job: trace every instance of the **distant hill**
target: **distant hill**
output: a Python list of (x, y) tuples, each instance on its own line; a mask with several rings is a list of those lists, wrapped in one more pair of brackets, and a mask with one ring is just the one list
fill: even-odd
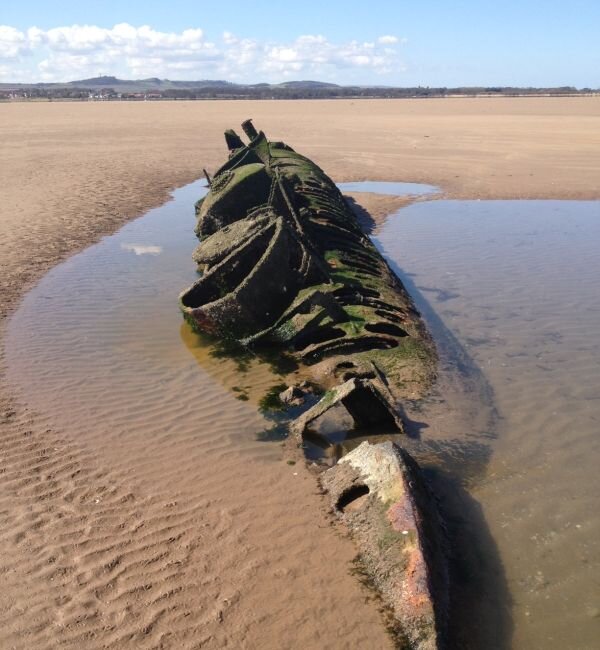
[(433, 88), (425, 86), (411, 87), (398, 87), (375, 85), (342, 86), (334, 83), (310, 80), (295, 80), (274, 84), (264, 83), (240, 84), (222, 80), (171, 80), (154, 77), (135, 80), (126, 80), (108, 75), (66, 82), (44, 83), (0, 83), (0, 99), (72, 99), (76, 100), (99, 99), (109, 100), (122, 99), (282, 99), (354, 98), (371, 97), (392, 98), (462, 96), (572, 95), (598, 93), (600, 89), (592, 90), (588, 88), (579, 90), (574, 87), (546, 88), (518, 88), (497, 86), (479, 87)]
[(69, 85), (82, 86), (84, 87), (89, 86), (105, 86), (120, 85), (128, 83), (132, 83), (127, 81), (119, 79), (113, 76), (100, 76), (97, 77), (86, 79), (76, 81), (68, 82)]
[(231, 87), (237, 85), (223, 80), (176, 81), (154, 77), (145, 79), (135, 80), (125, 80), (119, 79), (113, 76), (99, 76), (92, 78), (72, 81), (62, 85), (78, 88), (113, 88), (130, 92), (159, 91), (174, 88), (186, 89), (207, 88), (222, 88)]
[(87, 79), (72, 81), (64, 84), (73, 87), (82, 87), (99, 88), (108, 87), (120, 87), (136, 88), (140, 90), (149, 89), (185, 88), (189, 89), (204, 88), (225, 88), (232, 89), (238, 87), (252, 87), (285, 88), (299, 90), (330, 88), (339, 88), (339, 84), (309, 80), (291, 81), (274, 84), (263, 83), (255, 84), (238, 84), (222, 80), (175, 81), (166, 79), (152, 78), (137, 80), (122, 80), (112, 76), (101, 76)]
[(284, 88), (301, 89), (329, 88), (337, 88), (341, 87), (337, 84), (325, 82), (305, 80), (303, 81), (294, 81), (284, 82), (276, 85), (279, 87)]

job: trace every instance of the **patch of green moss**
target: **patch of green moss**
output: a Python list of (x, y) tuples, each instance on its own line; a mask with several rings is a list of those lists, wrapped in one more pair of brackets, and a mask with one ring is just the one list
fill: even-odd
[(359, 305), (347, 305), (343, 308), (353, 322), (365, 322), (374, 314), (374, 310), (372, 308)]
[(327, 406), (332, 403), (336, 395), (336, 391), (334, 390), (327, 390), (323, 395), (321, 399), (323, 406)]
[(341, 254), (342, 253), (338, 250), (332, 249), (334, 250), (328, 250), (324, 253), (324, 257), (327, 262), (331, 261), (335, 261), (340, 262)]
[(343, 330), (347, 334), (352, 337), (357, 336), (363, 333), (364, 325), (365, 321), (357, 319), (352, 319), (346, 322), (338, 324), (338, 327)]
[(420, 380), (425, 379), (429, 368), (433, 368), (435, 364), (435, 356), (431, 349), (422, 341), (409, 337), (405, 337), (400, 340), (398, 347), (379, 350), (372, 350), (360, 353), (357, 357), (372, 361), (398, 386), (402, 385), (406, 375), (407, 367), (413, 367), (420, 374), (414, 378)]
[(291, 320), (286, 320), (278, 326), (276, 330), (273, 333), (273, 339), (284, 342), (291, 340), (296, 333), (297, 333), (297, 329), (294, 324)]
[(279, 394), (284, 391), (287, 387), (285, 384), (277, 384), (270, 388), (266, 393), (259, 401), (259, 411), (263, 413), (271, 411), (281, 411), (285, 410), (286, 406), (279, 397)]
[(359, 272), (348, 267), (340, 265), (334, 269), (332, 269), (330, 275), (333, 280), (347, 286), (365, 284), (361, 281), (362, 279)]

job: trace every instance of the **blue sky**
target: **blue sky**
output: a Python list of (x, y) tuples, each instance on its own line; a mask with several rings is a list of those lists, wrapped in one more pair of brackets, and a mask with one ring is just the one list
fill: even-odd
[(157, 76), (175, 79), (225, 79), (248, 82), (312, 79), (361, 84), (452, 86), (459, 85), (511, 85), (600, 87), (600, 0), (462, 1), (402, 1), (308, 0), (292, 2), (220, 0), (106, 1), (3, 1), (0, 7), (0, 81), (70, 80), (107, 73), (126, 78)]

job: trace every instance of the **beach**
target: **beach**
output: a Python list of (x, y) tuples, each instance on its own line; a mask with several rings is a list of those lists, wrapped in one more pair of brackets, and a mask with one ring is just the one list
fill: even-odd
[[(373, 595), (351, 574), (354, 546), (328, 515), (313, 475), (300, 463), (289, 465), (270, 450), (259, 464), (219, 447), (219, 430), (214, 431), (215, 456), (187, 458), (166, 440), (162, 453), (157, 441), (146, 456), (142, 432), (137, 432), (137, 445), (106, 449), (93, 418), (77, 417), (78, 435), (55, 428), (40, 414), (17, 401), (5, 377), (2, 355), (0, 413), (2, 470), (0, 554), (4, 588), (0, 598), (1, 643), (9, 647), (88, 646), (279, 648), (392, 647)], [(2, 303), (0, 333), (24, 294), (54, 265), (168, 199), (170, 191), (201, 177), (204, 167), (211, 175), (226, 157), (222, 132), (249, 117), (274, 140), (281, 139), (314, 160), (336, 181), (380, 180), (426, 183), (438, 186), (448, 199), (600, 199), (600, 98), (524, 98), (400, 100), (22, 103), (0, 104), (2, 208), (0, 250)], [(400, 205), (397, 199), (363, 194), (355, 196), (379, 223)], [(244, 414), (228, 403), (233, 423)]]

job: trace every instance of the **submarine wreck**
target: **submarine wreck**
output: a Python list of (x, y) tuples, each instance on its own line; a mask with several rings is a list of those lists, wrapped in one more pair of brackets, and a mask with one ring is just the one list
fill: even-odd
[[(248, 143), (232, 130), (224, 132), (229, 158), (210, 179), (208, 195), (196, 203), (196, 234), (201, 242), (192, 256), (201, 275), (178, 299), (183, 315), (195, 330), (233, 341), (253, 350), (268, 349), (291, 355), (324, 390), (324, 394), (289, 425), (299, 444), (319, 419), (335, 408), (344, 408), (358, 429), (375, 433), (382, 428), (403, 433), (402, 400), (422, 398), (435, 378), (436, 355), (434, 345), (407, 291), (361, 227), (356, 216), (332, 180), (316, 164), (281, 141), (271, 141), (248, 120), (241, 124)], [(332, 510), (350, 531), (368, 575), (393, 615), (403, 647), (425, 650), (444, 647), (448, 585), (441, 516), (426, 480), (414, 459), (397, 444), (364, 442), (320, 475), (321, 484), (330, 501)]]

